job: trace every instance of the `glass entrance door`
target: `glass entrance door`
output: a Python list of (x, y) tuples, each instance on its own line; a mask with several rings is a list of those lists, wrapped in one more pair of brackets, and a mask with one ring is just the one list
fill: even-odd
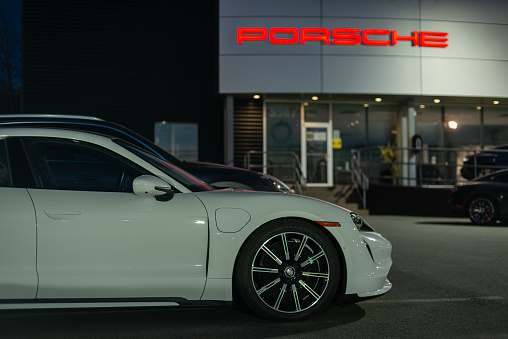
[(304, 130), (302, 134), (302, 165), (303, 169), (306, 173), (307, 182), (309, 186), (332, 186), (333, 184), (332, 166), (333, 162), (332, 155), (331, 130), (331, 123), (305, 123), (303, 128)]

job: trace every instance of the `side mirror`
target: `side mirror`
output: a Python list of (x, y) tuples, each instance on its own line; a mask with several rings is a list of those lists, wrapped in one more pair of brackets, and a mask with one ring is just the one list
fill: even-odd
[(136, 195), (143, 196), (148, 196), (155, 197), (157, 201), (167, 201), (171, 200), (174, 196), (174, 192), (169, 184), (163, 180), (157, 177), (149, 175), (143, 175), (134, 179), (133, 184), (133, 190)]

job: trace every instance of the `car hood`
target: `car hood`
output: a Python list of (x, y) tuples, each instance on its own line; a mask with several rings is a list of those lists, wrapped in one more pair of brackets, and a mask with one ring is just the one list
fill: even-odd
[(241, 209), (249, 214), (252, 222), (261, 225), (268, 221), (280, 218), (291, 217), (302, 218), (315, 221), (325, 221), (347, 223), (352, 223), (350, 215), (351, 211), (331, 203), (314, 198), (295, 194), (287, 194), (272, 192), (260, 192), (236, 190), (227, 189), (207, 192), (202, 192), (194, 193), (204, 204), (211, 215), (221, 209)]

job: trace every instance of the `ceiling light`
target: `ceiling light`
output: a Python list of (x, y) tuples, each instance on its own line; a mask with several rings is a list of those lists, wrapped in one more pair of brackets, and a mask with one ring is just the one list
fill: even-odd
[(434, 99), (434, 103), (437, 103), (435, 104), (440, 103), (440, 99)]
[(319, 99), (318, 96), (313, 96), (311, 99), (315, 101), (317, 101)]
[(426, 108), (425, 107), (425, 105), (422, 104), (418, 106), (421, 108), (422, 109)]
[(454, 121), (449, 121), (448, 124), (449, 128), (453, 129), (457, 129), (458, 125), (458, 123)]
[(376, 102), (381, 102), (382, 100), (382, 98), (378, 98), (380, 97), (376, 98), (375, 99)]
[(494, 99), (493, 104), (498, 105), (500, 102), (496, 100), (495, 101)]
[(255, 99), (260, 99), (260, 95), (257, 95), (257, 94), (252, 97)]

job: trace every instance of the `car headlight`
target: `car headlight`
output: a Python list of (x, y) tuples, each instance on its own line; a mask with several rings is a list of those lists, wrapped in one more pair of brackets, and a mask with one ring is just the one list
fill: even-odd
[(370, 232), (375, 232), (375, 230), (362, 218), (356, 213), (355, 212), (351, 212), (350, 214), (353, 221), (359, 231)]

